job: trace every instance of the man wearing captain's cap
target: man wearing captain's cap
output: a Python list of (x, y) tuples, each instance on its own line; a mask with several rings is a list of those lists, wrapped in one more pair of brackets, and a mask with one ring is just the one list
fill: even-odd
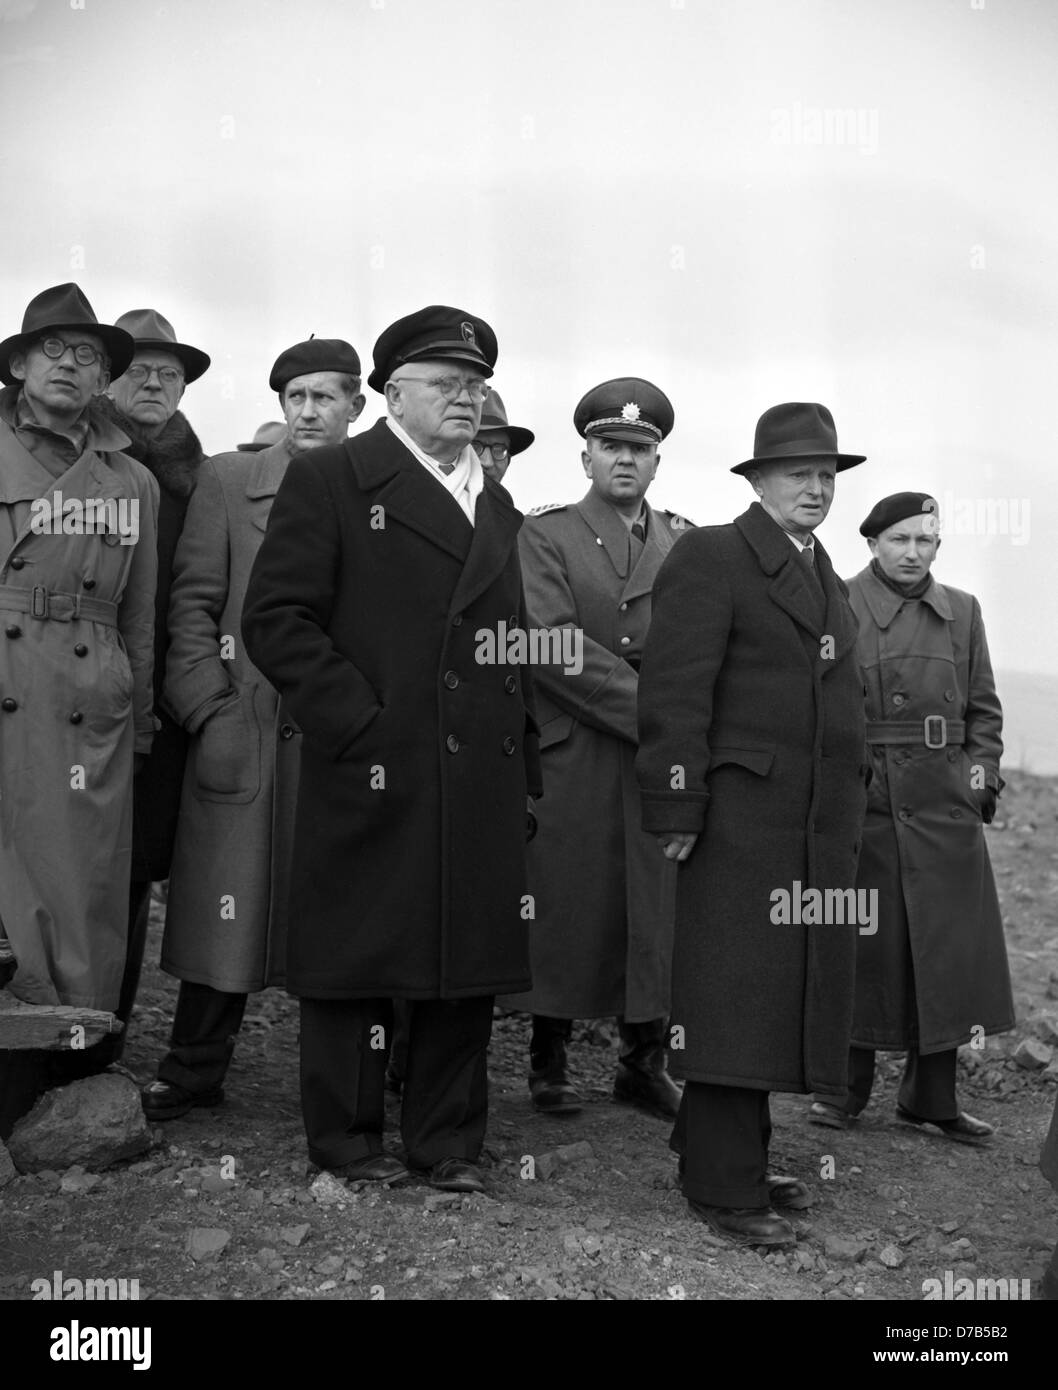
[(859, 938), (847, 1103), (818, 1096), (808, 1115), (812, 1123), (843, 1127), (864, 1109), (871, 1093), (876, 1049), (908, 1052), (896, 1107), (897, 1119), (914, 1126), (928, 1124), (956, 1143), (981, 1144), (992, 1134), (992, 1126), (960, 1110), (956, 1096), (956, 1048), (974, 1039), (1009, 1030), (1015, 1022), (1001, 914), (982, 824), (990, 823), (1001, 787), (1002, 711), (995, 687), (979, 603), (973, 595), (935, 581), (930, 572), (940, 546), (938, 503), (927, 493), (904, 492), (881, 499), (860, 526), (873, 558), (849, 583), (850, 601), (859, 624), (858, 648), (867, 687), (867, 737), (873, 769), (857, 881), (861, 893), (876, 892), (879, 909), (878, 931)]
[[(289, 936), (287, 986), (300, 999), (302, 1103), (311, 1161), (349, 1180), (399, 1181), (415, 1168), (442, 1191), (482, 1191), (478, 1167), (487, 1119), (486, 1059), (494, 997), (529, 985), (527, 922), (524, 915), (527, 792), (540, 793), (528, 668), (479, 662), (480, 636), (525, 625), (517, 536), (522, 520), (504, 489), (485, 474), (473, 448), (497, 355), (497, 338), (486, 321), (459, 309), (434, 305), (394, 322), (376, 341), (369, 385), (385, 397), (389, 415), (357, 438), (294, 461), (283, 481), (250, 582), (242, 628), (251, 657), (278, 690), (304, 735), (291, 886), (297, 930)], [(408, 1001), (410, 1014), (401, 1124), (406, 1161), (383, 1151), (386, 1054), (394, 999)]]
[(573, 1113), (582, 1103), (568, 1072), (567, 1050), (574, 1018), (616, 1016), (622, 1042), (613, 1096), (671, 1118), (676, 1112), (680, 1093), (665, 1071), (665, 1045), (675, 873), (642, 829), (634, 774), (638, 664), (651, 617), (652, 588), (663, 560), (688, 523), (674, 513), (655, 510), (644, 500), (661, 459), (657, 448), (673, 427), (673, 408), (662, 390), (640, 378), (606, 380), (583, 397), (574, 413), (573, 425), (584, 440), (581, 462), (591, 487), (576, 504), (539, 508), (527, 518), (520, 540), (530, 622), (540, 628), (570, 627), (584, 636), (582, 669), (558, 663), (534, 666), (546, 794), (538, 811), (539, 829), (528, 853), (535, 914), (531, 930), (533, 989), (506, 1002), (533, 1013), (529, 1085), (534, 1107), (550, 1113)]

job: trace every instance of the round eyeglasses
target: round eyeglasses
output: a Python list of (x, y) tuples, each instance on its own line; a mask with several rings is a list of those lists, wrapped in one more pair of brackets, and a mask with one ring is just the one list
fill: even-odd
[(152, 374), (156, 373), (160, 382), (166, 386), (173, 386), (183, 380), (183, 373), (180, 369), (169, 366), (157, 366), (138, 363), (132, 365), (126, 370), (125, 375), (128, 379), (137, 384), (142, 384), (148, 381)]
[(510, 453), (509, 445), (501, 443), (490, 443), (476, 438), (472, 443), (475, 451), (482, 458), (487, 453), (491, 453), (492, 458), (498, 462), (502, 462), (508, 458)]
[(69, 344), (57, 337), (48, 337), (40, 341), (39, 345), (43, 353), (49, 358), (55, 360), (60, 360), (67, 351), (71, 351), (77, 364), (83, 366), (88, 366), (105, 359), (105, 354), (86, 343)]
[(492, 387), (482, 378), (465, 379), (454, 375), (431, 378), (425, 378), (413, 376), (396, 376), (389, 379), (397, 382), (410, 381), (436, 389), (449, 402), (455, 402), (464, 391), (468, 392), (472, 400), (485, 401)]

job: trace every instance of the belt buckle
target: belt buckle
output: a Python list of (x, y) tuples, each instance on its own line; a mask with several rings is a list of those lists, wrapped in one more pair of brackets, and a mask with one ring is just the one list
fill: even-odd
[[(937, 714), (924, 717), (924, 742), (927, 749), (943, 749), (947, 744), (947, 726), (945, 717)], [(939, 725), (939, 742), (931, 741), (930, 725), (933, 720)]]
[(30, 612), (31, 616), (37, 619), (46, 620), (49, 615), (48, 590), (43, 586), (34, 586), (31, 592), (31, 601)]

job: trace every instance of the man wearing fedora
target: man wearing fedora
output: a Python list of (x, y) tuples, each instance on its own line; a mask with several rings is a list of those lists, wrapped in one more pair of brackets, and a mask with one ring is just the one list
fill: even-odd
[[(771, 1247), (793, 1245), (797, 1236), (780, 1211), (804, 1209), (812, 1201), (803, 1183), (768, 1171), (769, 1092), (776, 1090), (844, 1097), (852, 1010), (857, 923), (841, 913), (800, 912), (802, 891), (854, 888), (865, 795), (864, 692), (856, 652), (856, 625), (844, 587), (814, 534), (830, 510), (837, 472), (863, 462), (863, 456), (839, 453), (832, 414), (819, 404), (791, 403), (765, 411), (756, 428), (754, 457), (731, 470), (745, 476), (759, 499), (731, 524), (692, 530), (676, 545), (656, 580), (653, 618), (640, 672), (638, 772), (645, 828), (657, 836), (665, 857), (679, 863), (669, 1061), (686, 1086), (670, 1145), (679, 1156), (683, 1191), (694, 1213), (732, 1242)], [(780, 909), (797, 897), (797, 911)]]
[[(525, 623), (516, 537), (522, 520), (504, 489), (485, 475), (473, 447), (497, 354), (496, 336), (486, 321), (454, 307), (433, 305), (396, 321), (376, 341), (370, 386), (385, 396), (389, 416), (345, 444), (296, 459), (283, 480), (249, 586), (242, 626), (250, 657), (277, 688), (304, 736), (290, 892), (298, 927), (288, 938), (288, 988), (300, 999), (302, 1103), (311, 1161), (350, 1180), (400, 1181), (416, 1168), (442, 1191), (480, 1191), (478, 1164), (487, 1120), (486, 1056), (495, 996), (529, 985), (524, 865), (527, 792), (539, 793), (537, 744), (527, 668), (479, 662), (480, 636)], [(394, 998), (410, 1002), (401, 1123), (406, 1162), (383, 1151), (386, 1059)]]
[[(124, 452), (130, 440), (93, 406), (131, 360), (135, 344), (122, 328), (100, 323), (80, 288), (69, 282), (40, 293), (26, 309), (21, 331), (0, 343), (0, 550), (0, 762), (4, 779), (0, 810), (0, 982), (28, 1004), (69, 1005), (111, 1011), (117, 1007), (126, 955), (132, 828), (133, 759), (148, 754), (154, 732), (151, 691), (158, 485), (147, 469)], [(38, 1053), (3, 1090), (9, 1114), (46, 1083)], [(84, 1054), (64, 1055), (80, 1065)]]
[(539, 830), (529, 849), (529, 878), (535, 913), (530, 933), (533, 988), (505, 1003), (532, 1013), (529, 1084), (534, 1108), (551, 1113), (574, 1113), (583, 1103), (568, 1074), (567, 1051), (575, 1018), (616, 1017), (621, 1042), (613, 1098), (673, 1118), (681, 1098), (665, 1067), (665, 1028), (669, 1005), (675, 871), (641, 827), (634, 768), (638, 671), (651, 616), (653, 586), (662, 563), (689, 523), (674, 513), (654, 509), (644, 500), (660, 463), (659, 446), (674, 426), (673, 408), (663, 392), (647, 380), (631, 377), (606, 381), (586, 393), (574, 411), (573, 424), (584, 443), (580, 461), (591, 486), (577, 504), (536, 508), (519, 537), (530, 623), (543, 629), (571, 627), (583, 635), (583, 662), (577, 672), (560, 663), (534, 665), (546, 795), (539, 811)]
[(169, 1051), (141, 1096), (146, 1115), (154, 1120), (176, 1119), (194, 1107), (218, 1105), (249, 994), (283, 981), (289, 862), (299, 751), (297, 731), (280, 709), (278, 696), (248, 655), (239, 631), (247, 583), (278, 489), (293, 456), (313, 447), (340, 444), (363, 408), (360, 359), (345, 340), (314, 338), (284, 350), (273, 365), (268, 384), (278, 394), (288, 427), (279, 442), (260, 452), (231, 452), (204, 463), (176, 554), (169, 616), (170, 638), (163, 699), (190, 739), (169, 887), (161, 966), (181, 980)]
[(859, 938), (847, 1103), (817, 1095), (808, 1115), (811, 1122), (841, 1128), (866, 1107), (872, 1089), (876, 1049), (908, 1053), (895, 1113), (901, 1122), (920, 1128), (927, 1123), (950, 1141), (974, 1145), (988, 1140), (993, 1127), (960, 1110), (956, 1096), (957, 1046), (1013, 1028), (1015, 1020), (1001, 914), (983, 829), (991, 821), (1001, 787), (1002, 720), (979, 603), (973, 595), (937, 582), (930, 572), (941, 545), (937, 501), (925, 492), (903, 492), (881, 499), (860, 526), (873, 558), (849, 583), (850, 601), (859, 626), (858, 648), (867, 688), (867, 735), (872, 771), (857, 879), (858, 891), (877, 894), (878, 930)]
[(169, 874), (186, 753), (186, 734), (160, 704), (168, 640), (168, 609), (174, 555), (204, 453), (194, 430), (178, 407), (187, 385), (201, 378), (211, 363), (207, 353), (177, 341), (172, 324), (154, 309), (139, 309), (123, 314), (115, 324), (134, 339), (133, 361), (122, 375), (112, 381), (102, 404), (113, 423), (129, 437), (128, 453), (146, 466), (159, 484), (160, 495), (157, 533), (158, 575), (155, 606), (153, 687), (156, 716), (160, 724), (148, 759), (134, 779), (133, 856), (130, 894), (128, 951), (117, 1016), (127, 1027), (90, 1049), (100, 1067), (122, 1056), (139, 979), (147, 933), (151, 880), (165, 880)]

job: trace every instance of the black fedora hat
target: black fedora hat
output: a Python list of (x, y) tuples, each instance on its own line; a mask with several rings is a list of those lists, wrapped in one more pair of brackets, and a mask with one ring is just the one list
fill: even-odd
[(123, 374), (132, 360), (135, 346), (131, 335), (118, 327), (99, 323), (86, 297), (77, 285), (71, 282), (44, 290), (31, 300), (25, 311), (21, 332), (11, 336), (0, 343), (0, 380), (11, 386), (19, 380), (10, 371), (10, 357), (15, 352), (22, 352), (50, 331), (66, 328), (84, 329), (102, 341), (110, 361), (111, 379)]
[(508, 435), (510, 442), (510, 455), (513, 456), (527, 449), (535, 441), (535, 434), (527, 428), (514, 426), (508, 423), (505, 407), (499, 393), (493, 388), (486, 399), (483, 407), (478, 436), (490, 431), (504, 430)]
[(769, 409), (760, 418), (756, 427), (753, 458), (731, 468), (732, 472), (741, 474), (770, 462), (784, 462), (799, 458), (828, 457), (835, 461), (836, 471), (847, 469), (865, 461), (866, 456), (840, 453), (837, 447), (836, 429), (830, 411), (819, 403), (782, 403)]
[(186, 383), (190, 383), (201, 377), (210, 366), (211, 357), (199, 349), (176, 341), (175, 332), (170, 322), (154, 309), (140, 309), (127, 312), (118, 318), (115, 326), (125, 331), (134, 339), (136, 350), (143, 348), (157, 348), (176, 356), (184, 366)]

